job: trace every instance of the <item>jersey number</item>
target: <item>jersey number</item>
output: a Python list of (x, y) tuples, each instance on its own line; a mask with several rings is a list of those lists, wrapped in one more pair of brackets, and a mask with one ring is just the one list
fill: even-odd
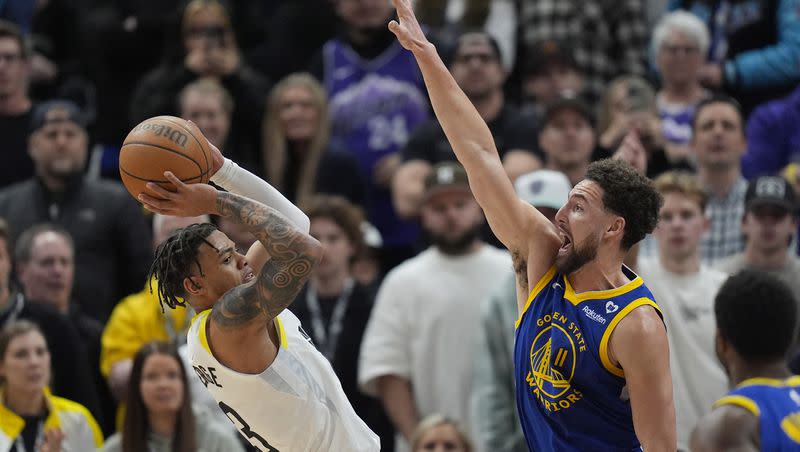
[(219, 401), (219, 406), (222, 410), (240, 431), (243, 436), (245, 436), (250, 443), (252, 445), (262, 452), (280, 452), (278, 449), (268, 443), (267, 440), (257, 433), (251, 430), (249, 426), (235, 410), (223, 402)]

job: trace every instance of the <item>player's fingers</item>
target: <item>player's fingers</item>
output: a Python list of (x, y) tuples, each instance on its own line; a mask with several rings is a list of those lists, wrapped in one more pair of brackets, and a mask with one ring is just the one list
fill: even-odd
[(144, 207), (150, 207), (161, 210), (168, 209), (174, 204), (171, 201), (159, 198), (149, 195), (145, 193), (140, 193), (137, 198), (141, 202), (146, 206)]
[(176, 195), (174, 192), (167, 190), (156, 183), (152, 182), (148, 182), (145, 186), (146, 190), (156, 197), (166, 199), (173, 199)]
[(165, 178), (169, 181), (179, 189), (184, 188), (186, 185), (170, 171), (165, 171), (164, 174)]

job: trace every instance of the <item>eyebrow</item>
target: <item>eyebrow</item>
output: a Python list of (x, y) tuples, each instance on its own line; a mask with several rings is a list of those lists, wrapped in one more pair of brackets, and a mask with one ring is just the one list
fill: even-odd
[(588, 200), (584, 195), (580, 194), (573, 194), (569, 196), (572, 198), (580, 198), (578, 199), (585, 201), (583, 202), (588, 202)]
[(233, 253), (234, 249), (234, 247), (228, 246), (228, 247), (216, 250), (220, 258), (226, 255), (226, 254)]

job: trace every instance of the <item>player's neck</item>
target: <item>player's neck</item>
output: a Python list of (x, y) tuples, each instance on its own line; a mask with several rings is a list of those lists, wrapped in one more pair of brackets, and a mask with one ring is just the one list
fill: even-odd
[(791, 373), (785, 363), (782, 360), (777, 362), (761, 364), (748, 363), (739, 363), (730, 367), (730, 381), (732, 388), (749, 379), (758, 378), (784, 379), (790, 377)]
[(733, 164), (728, 167), (720, 168), (710, 168), (702, 165), (698, 170), (698, 176), (704, 186), (716, 196), (722, 197), (726, 197), (741, 176), (740, 166), (737, 164)]
[(346, 283), (350, 276), (349, 272), (345, 269), (339, 269), (341, 270), (324, 275), (320, 275), (319, 272), (315, 273), (312, 277), (312, 288), (316, 291), (318, 296), (325, 297), (335, 297), (341, 295), (344, 291)]
[(593, 261), (588, 263), (576, 271), (568, 275), (569, 282), (575, 293), (580, 293), (590, 291), (597, 291), (608, 290), (620, 287), (626, 284), (630, 281), (622, 271), (622, 259), (619, 258), (615, 259), (603, 258), (599, 255)]
[(148, 419), (151, 431), (157, 434), (170, 437), (174, 434), (178, 413), (156, 413), (148, 412)]
[(760, 270), (777, 270), (786, 266), (789, 255), (786, 249), (764, 250), (757, 249), (755, 244), (750, 244), (745, 249), (745, 259), (748, 264), (749, 265)]
[(21, 416), (35, 416), (41, 414), (44, 410), (44, 396), (42, 390), (38, 390), (33, 392), (14, 390), (10, 391), (6, 390), (4, 395), (5, 399), (5, 405), (13, 412)]
[(698, 255), (695, 251), (692, 255), (684, 257), (675, 257), (662, 254), (659, 255), (659, 260), (664, 269), (674, 274), (683, 275), (698, 273), (700, 269), (700, 260)]

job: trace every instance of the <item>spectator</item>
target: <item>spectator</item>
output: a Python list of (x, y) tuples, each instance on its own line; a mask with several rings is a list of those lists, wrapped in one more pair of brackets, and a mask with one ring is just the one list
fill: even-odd
[(512, 262), (508, 254), (484, 243), (478, 238), (484, 221), (480, 208), (471, 194), (464, 169), (457, 163), (446, 162), (436, 165), (426, 181), (426, 195), (420, 218), (422, 225), (433, 245), (417, 256), (406, 261), (388, 274), (380, 288), (361, 348), (359, 368), (359, 384), (366, 393), (379, 396), (397, 432), (403, 436), (397, 442), (399, 450), (408, 450), (418, 420), (438, 411), (466, 425), (471, 426), (468, 397), (472, 390), (472, 373), (475, 358), (476, 332), (480, 324), (480, 306), (498, 280), (504, 277)]
[[(102, 374), (106, 378), (116, 400), (120, 402), (125, 400), (134, 356), (141, 346), (150, 341), (162, 341), (179, 345), (186, 342), (186, 334), (192, 314), (182, 307), (164, 310), (158, 301), (157, 292), (158, 281), (148, 281), (142, 290), (121, 300), (115, 307), (102, 333), (102, 347), (99, 357), (99, 368)], [(174, 217), (154, 214), (153, 221), (153, 250), (174, 231), (194, 223), (210, 222), (208, 216), (194, 217)]]
[(342, 23), (342, 31), (339, 37), (326, 42), (312, 69), (312, 73), (321, 80), (330, 97), (330, 114), (333, 138), (355, 156), (362, 174), (368, 184), (366, 205), (368, 219), (381, 233), (384, 245), (380, 256), (384, 270), (388, 270), (415, 253), (414, 243), (418, 236), (418, 226), (413, 222), (400, 220), (392, 204), (390, 182), (401, 162), (399, 151), (406, 143), (411, 132), (429, 118), (429, 107), (421, 74), (411, 53), (403, 49), (386, 25), (395, 13), (389, 0), (342, 0), (335, 2), (336, 12)]
[(54, 393), (58, 395), (80, 403), (92, 412), (99, 413), (98, 396), (94, 386), (86, 384), (91, 378), (87, 355), (77, 328), (68, 318), (51, 307), (40, 303), (28, 303), (23, 294), (14, 290), (10, 283), (11, 256), (9, 250), (9, 233), (5, 222), (0, 218), (0, 282), (0, 328), (17, 320), (30, 320), (40, 327), (52, 351), (52, 375), (51, 386)]
[(718, 264), (719, 269), (731, 275), (745, 269), (759, 270), (772, 274), (785, 283), (792, 291), (796, 299), (800, 301), (800, 260), (791, 253), (790, 245), (800, 220), (796, 195), (790, 183), (780, 176), (761, 176), (751, 181), (745, 195), (745, 211), (741, 221), (745, 244), (743, 252), (731, 256)]
[[(233, 99), (223, 86), (216, 80), (212, 78), (201, 78), (186, 85), (180, 92), (177, 99), (180, 117), (191, 121), (195, 123), (209, 142), (224, 150), (226, 156), (237, 161), (242, 158), (246, 163), (248, 155), (238, 155), (238, 149), (234, 142), (235, 138), (230, 134), (232, 115), (234, 108)], [(251, 167), (255, 162), (249, 162)]]
[(541, 117), (547, 104), (556, 101), (559, 97), (580, 94), (584, 93), (585, 83), (585, 75), (583, 71), (575, 60), (572, 50), (553, 40), (547, 40), (535, 44), (525, 50), (526, 56), (521, 62), (521, 95), (526, 106), (525, 110), (531, 110), (537, 118)]
[(0, 189), (34, 175), (34, 166), (27, 149), (32, 110), (32, 102), (28, 94), (30, 63), (28, 49), (19, 30), (14, 24), (0, 20), (0, 134), (3, 138), (3, 165), (0, 165)]
[(353, 278), (363, 285), (372, 287), (377, 290), (383, 276), (380, 269), (380, 263), (378, 260), (378, 253), (382, 246), (382, 238), (379, 231), (371, 224), (366, 221), (362, 223), (361, 228), (365, 246), (362, 248), (361, 253), (356, 256), (351, 266), (351, 271)]
[[(533, 117), (524, 117), (505, 100), (503, 86), (507, 75), (502, 65), (498, 44), (491, 35), (481, 32), (470, 32), (461, 35), (445, 57), (448, 67), (454, 78), (489, 126), (505, 168), (512, 180), (541, 166), (541, 158), (533, 151), (536, 147), (535, 125)], [(394, 206), (398, 213), (405, 218), (414, 218), (419, 212), (425, 177), (429, 174), (433, 165), (445, 161), (456, 161), (455, 155), (438, 121), (433, 119), (416, 128), (402, 151), (403, 164), (398, 170), (392, 182)]]
[(263, 100), (268, 90), (268, 82), (242, 60), (228, 13), (219, 0), (191, 0), (183, 10), (181, 26), (183, 50), (180, 59), (168, 61), (145, 75), (138, 85), (131, 101), (131, 123), (135, 124), (150, 117), (165, 114), (177, 115), (178, 93), (189, 83), (199, 78), (210, 77), (219, 81), (235, 100), (232, 118), (231, 136), (236, 138), (236, 158), (246, 158), (239, 163), (248, 169), (258, 171), (258, 132), (263, 113)]
[(566, 175), (572, 186), (584, 178), (596, 143), (596, 136), (594, 126), (594, 116), (586, 104), (574, 97), (568, 96), (562, 96), (555, 101), (547, 105), (539, 131), (538, 141), (545, 158), (544, 166), (548, 169), (561, 172)]
[[(470, 398), (470, 408), (475, 424), (474, 440), (485, 450), (496, 452), (524, 452), (528, 450), (515, 407), (516, 401), (513, 367), (515, 324), (518, 316), (516, 275), (509, 268), (502, 283), (482, 305), (480, 334), (475, 353), (483, 359), (475, 360), (474, 385)], [(564, 174), (549, 170), (538, 170), (517, 179), (514, 185), (519, 196), (531, 204), (553, 222), (557, 211), (567, 202), (571, 184)]]
[(520, 2), (519, 21), (521, 42), (526, 45), (549, 40), (561, 42), (573, 49), (575, 58), (586, 74), (587, 92), (590, 101), (598, 101), (610, 80), (623, 74), (644, 75), (644, 54), (647, 32), (644, 25), (643, 0), (625, 0), (620, 2), (601, 0), (541, 0), (532, 2)]
[(623, 76), (612, 81), (605, 93), (598, 117), (599, 156), (606, 156), (619, 147), (625, 136), (633, 130), (646, 151), (647, 168), (646, 175), (653, 178), (670, 169), (692, 169), (686, 155), (671, 155), (666, 151), (664, 137), (657, 106), (655, 92), (648, 82), (640, 77), (632, 76)]
[(340, 197), (319, 195), (310, 199), (305, 211), (311, 221), (310, 234), (321, 243), (325, 252), (323, 260), (314, 270), (308, 284), (303, 287), (292, 306), (292, 311), (306, 328), (316, 346), (330, 361), (347, 397), (358, 415), (381, 438), (382, 450), (394, 450), (394, 431), (379, 401), (360, 392), (357, 385), (358, 355), (364, 333), (374, 302), (375, 293), (373, 287), (360, 284), (352, 276), (350, 267), (355, 257), (365, 246), (361, 229), (363, 214), (358, 208)]
[(696, 105), (710, 94), (700, 83), (700, 69), (708, 50), (710, 38), (706, 26), (695, 16), (684, 11), (677, 11), (667, 14), (656, 24), (651, 41), (651, 49), (662, 85), (656, 97), (658, 111), (661, 121), (667, 159), (671, 161), (687, 160), (690, 155), (691, 125)]
[(44, 451), (76, 450), (91, 452), (102, 446), (103, 436), (91, 413), (83, 406), (73, 401), (52, 395), (47, 387), (51, 374), (49, 349), (43, 333), (34, 323), (24, 320), (20, 320), (6, 325), (0, 334), (0, 388), (1, 392), (0, 411), (3, 427), (0, 431), (0, 444), (4, 451), (9, 451), (15, 443), (15, 450)]
[(162, 342), (150, 342), (141, 347), (134, 357), (130, 381), (132, 390), (128, 392), (126, 401), (127, 411), (122, 430), (110, 437), (103, 448), (103, 452), (142, 451), (161, 452), (201, 450), (211, 452), (235, 452), (243, 450), (233, 433), (221, 428), (209, 420), (209, 415), (205, 411), (194, 412), (191, 402), (186, 371), (183, 362), (173, 346)]
[(323, 87), (310, 74), (296, 73), (288, 76), (275, 86), (268, 100), (267, 111), (262, 129), (263, 135), (263, 147), (264, 173), (271, 184), (280, 190), (292, 201), (302, 206), (316, 193), (338, 194), (345, 197), (352, 203), (363, 206), (365, 194), (365, 181), (353, 156), (330, 142), (330, 128), (327, 96)]
[(103, 326), (98, 321), (85, 315), (71, 299), (71, 295), (75, 272), (75, 255), (74, 244), (68, 232), (57, 226), (46, 224), (40, 224), (30, 228), (23, 232), (16, 243), (15, 258), (17, 273), (24, 296), (30, 303), (47, 305), (67, 317), (76, 328), (85, 351), (93, 384), (98, 395), (101, 409), (96, 415), (105, 431), (111, 431), (114, 408), (114, 403), (107, 385), (99, 371), (100, 341)]
[(641, 259), (636, 270), (645, 281), (662, 308), (667, 329), (670, 348), (670, 363), (676, 412), (678, 449), (687, 451), (691, 430), (699, 419), (726, 390), (726, 379), (724, 371), (719, 365), (714, 348), (715, 321), (713, 315), (713, 299), (726, 278), (725, 274), (702, 265), (700, 261), (699, 244), (702, 234), (708, 229), (709, 221), (704, 214), (707, 195), (695, 176), (681, 172), (667, 172), (657, 178), (655, 184), (664, 201), (659, 214), (659, 224), (654, 232), (658, 247), (657, 259)]
[(746, 132), (748, 145), (747, 150), (742, 159), (742, 171), (745, 177), (749, 179), (764, 175), (775, 175), (788, 165), (794, 162), (800, 162), (800, 130), (797, 126), (800, 122), (800, 85), (787, 97), (758, 106), (748, 118)]
[(468, 435), (456, 422), (438, 414), (434, 414), (423, 419), (417, 427), (414, 433), (412, 443), (412, 451), (416, 452), (437, 451), (442, 450), (454, 452), (474, 452), (474, 448), (470, 440)]
[(713, 90), (722, 89), (742, 103), (744, 112), (748, 114), (756, 105), (769, 100), (785, 96), (800, 80), (800, 65), (796, 64), (800, 51), (800, 14), (796, 0), (670, 0), (670, 9), (680, 8), (695, 14), (708, 28), (711, 38), (706, 64), (701, 69), (701, 82)]
[(88, 153), (88, 137), (85, 127), (85, 118), (73, 102), (56, 100), (40, 104), (34, 111), (29, 151), (36, 165), (36, 177), (0, 190), (0, 216), (8, 219), (11, 230), (11, 244), (15, 243), (19, 233), (40, 222), (51, 222), (67, 230), (75, 242), (76, 272), (74, 298), (84, 313), (101, 322), (105, 322), (116, 301), (140, 288), (151, 260), (150, 236), (142, 210), (120, 184), (87, 179), (82, 173)]
[(713, 265), (719, 260), (739, 252), (744, 248), (741, 230), (741, 219), (744, 213), (744, 198), (748, 183), (742, 177), (740, 160), (747, 146), (743, 126), (744, 118), (739, 104), (732, 98), (720, 95), (712, 97), (701, 102), (696, 109), (692, 127), (693, 131), (691, 144), (696, 158), (699, 180), (709, 195), (706, 214), (711, 220), (710, 230), (701, 239), (701, 260), (708, 265)]

